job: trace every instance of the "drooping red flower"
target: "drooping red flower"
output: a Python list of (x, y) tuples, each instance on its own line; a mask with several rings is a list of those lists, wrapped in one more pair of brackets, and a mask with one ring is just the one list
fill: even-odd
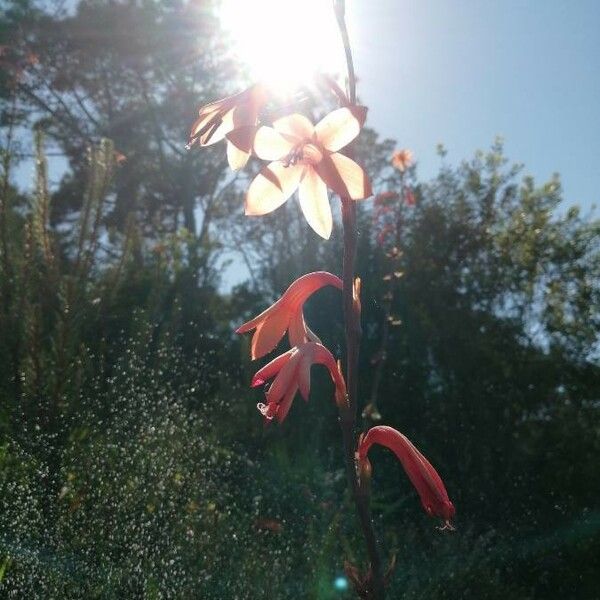
[[(245, 211), (247, 215), (263, 215), (271, 212), (284, 203), (298, 188), (300, 205), (309, 225), (326, 240), (330, 237), (332, 226), (332, 215), (327, 191), (328, 187), (341, 196), (356, 200), (367, 198), (372, 194), (369, 178), (361, 167), (351, 159), (338, 152), (356, 138), (365, 122), (367, 108), (358, 106), (339, 108), (330, 113), (315, 126), (304, 115), (294, 114), (276, 120), (271, 127), (259, 127), (254, 139), (253, 151), (261, 159), (272, 161), (262, 169), (252, 182), (247, 193)], [(245, 142), (242, 131), (232, 131), (227, 137), (229, 141), (237, 145)]]
[(188, 148), (196, 144), (203, 146), (208, 146), (219, 142), (231, 131), (238, 131), (235, 145), (227, 140), (227, 154), (229, 165), (233, 170), (237, 170), (245, 166), (249, 158), (258, 122), (258, 116), (268, 99), (268, 93), (264, 85), (258, 83), (239, 93), (206, 105), (199, 109), (199, 117), (193, 125), (189, 137)]
[(252, 386), (256, 387), (264, 384), (268, 380), (275, 377), (266, 394), (266, 404), (260, 403), (256, 406), (267, 420), (275, 418), (281, 423), (286, 418), (295, 395), (299, 390), (304, 400), (308, 400), (310, 389), (310, 372), (312, 365), (319, 364), (327, 367), (335, 386), (336, 401), (345, 400), (346, 392), (345, 382), (333, 355), (322, 344), (314, 342), (308, 342), (293, 348), (271, 361), (257, 372), (252, 379)]
[(438, 516), (444, 520), (446, 528), (452, 528), (450, 521), (455, 514), (455, 508), (449, 498), (443, 482), (435, 469), (406, 436), (389, 426), (374, 426), (360, 439), (357, 456), (360, 465), (369, 460), (366, 455), (373, 444), (383, 445), (393, 452), (401, 463), (410, 480), (416, 489), (420, 497), (422, 505), (427, 514), (431, 516)]
[(307, 341), (320, 342), (319, 338), (309, 329), (305, 322), (303, 314), (303, 305), (312, 294), (328, 284), (342, 290), (342, 282), (339, 277), (325, 271), (319, 271), (306, 274), (292, 283), (279, 300), (256, 317), (239, 327), (235, 333), (245, 333), (255, 329), (251, 345), (251, 356), (253, 360), (263, 356), (275, 348), (287, 330), (290, 346), (299, 346)]

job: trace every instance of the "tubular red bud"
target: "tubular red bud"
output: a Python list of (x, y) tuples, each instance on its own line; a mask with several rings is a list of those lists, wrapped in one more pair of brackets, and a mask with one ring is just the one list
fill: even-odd
[(402, 433), (388, 426), (377, 426), (370, 429), (364, 437), (359, 441), (358, 456), (359, 462), (367, 459), (367, 454), (370, 448), (374, 444), (382, 445), (390, 449), (396, 456), (401, 463), (410, 480), (419, 494), (423, 508), (429, 515), (441, 517), (445, 522), (447, 527), (451, 528), (450, 521), (455, 514), (455, 508), (449, 498), (443, 482), (436, 470), (412, 443)]

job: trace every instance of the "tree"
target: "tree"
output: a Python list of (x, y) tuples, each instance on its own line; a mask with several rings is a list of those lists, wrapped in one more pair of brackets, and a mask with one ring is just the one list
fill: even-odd
[(200, 155), (183, 147), (197, 106), (206, 101), (234, 90), (239, 77), (227, 54), (218, 26), (215, 2), (79, 2), (72, 12), (52, 12), (50, 5), (38, 8), (32, 3), (10, 2), (3, 17), (6, 40), (3, 58), (4, 100), (16, 99), (20, 127), (37, 124), (55, 144), (56, 152), (64, 155), (70, 166), (53, 198), (52, 223), (69, 223), (80, 208), (86, 177), (86, 153), (103, 138), (112, 139), (118, 164), (114, 177), (113, 194), (107, 203), (102, 225), (123, 233), (130, 215), (135, 215), (145, 239), (155, 240), (184, 226), (192, 235), (190, 247), (198, 274), (207, 282), (214, 278), (218, 247), (213, 228), (226, 214), (223, 205), (227, 198), (223, 156), (215, 151)]

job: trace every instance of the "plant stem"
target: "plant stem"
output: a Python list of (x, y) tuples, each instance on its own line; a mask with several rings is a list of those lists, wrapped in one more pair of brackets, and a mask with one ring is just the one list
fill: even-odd
[[(343, 273), (343, 301), (346, 344), (346, 378), (348, 397), (348, 406), (340, 409), (340, 421), (343, 438), (345, 463), (349, 484), (366, 544), (370, 565), (370, 576), (363, 591), (364, 597), (379, 600), (384, 599), (384, 585), (380, 558), (370, 513), (368, 492), (360, 486), (356, 471), (355, 454), (357, 447), (356, 427), (358, 382), (358, 360), (361, 335), (360, 313), (354, 306), (353, 294), (357, 240), (356, 221), (356, 206), (354, 201), (349, 198), (341, 197), (344, 235)], [(334, 8), (345, 51), (348, 74), (347, 86), (350, 103), (356, 104), (356, 81), (351, 49), (346, 25), (344, 0), (334, 0)]]

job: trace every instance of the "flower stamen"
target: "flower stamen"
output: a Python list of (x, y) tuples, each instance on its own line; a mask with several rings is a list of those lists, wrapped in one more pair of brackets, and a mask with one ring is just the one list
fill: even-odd
[(315, 143), (302, 143), (297, 145), (292, 149), (283, 162), (285, 167), (293, 166), (297, 164), (311, 165), (312, 166), (318, 164), (323, 158), (323, 152)]
[(456, 528), (449, 520), (445, 520), (442, 525), (435, 528), (439, 531), (454, 531), (457, 529)]
[(272, 413), (272, 410), (270, 406), (266, 404), (262, 403), (258, 403), (257, 406), (258, 411), (262, 414), (262, 416), (268, 420), (273, 420), (274, 416)]

